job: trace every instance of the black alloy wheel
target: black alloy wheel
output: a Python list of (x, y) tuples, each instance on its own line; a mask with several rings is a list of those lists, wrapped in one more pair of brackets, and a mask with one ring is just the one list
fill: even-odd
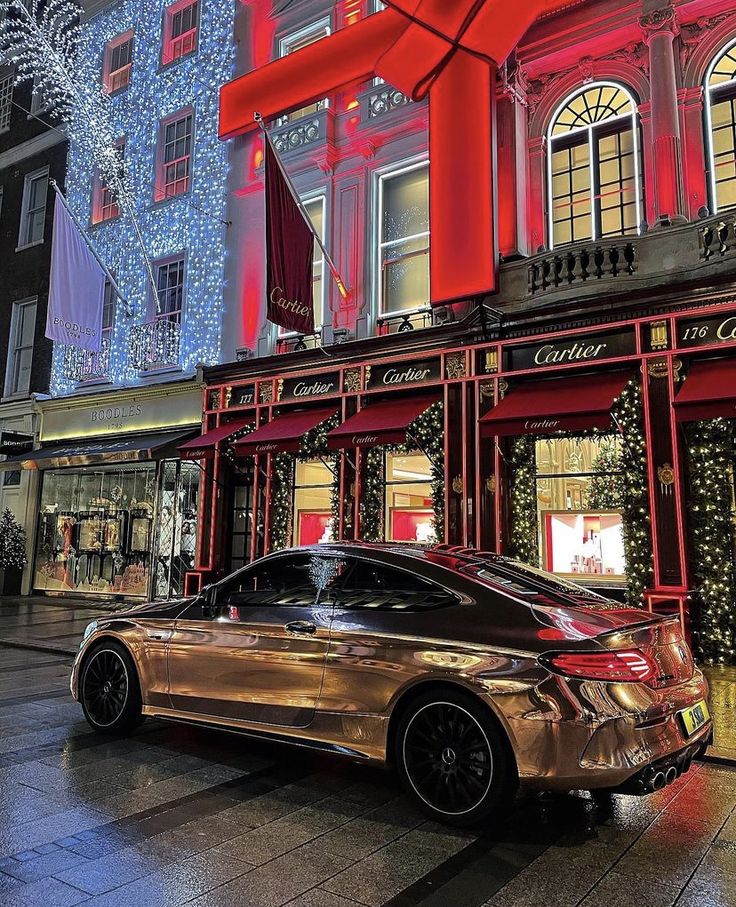
[(118, 643), (111, 641), (101, 643), (90, 652), (83, 665), (80, 686), (80, 698), (87, 721), (97, 731), (103, 733), (120, 733), (131, 729), (142, 720), (140, 691), (134, 665), (128, 652)]
[(402, 718), (397, 736), (397, 762), (404, 782), (426, 811), (436, 819), (462, 826), (475, 824), (490, 814), (504, 794), (513, 793), (506, 753), (493, 722), (486, 713), (482, 704), (463, 694), (449, 691), (418, 700)]

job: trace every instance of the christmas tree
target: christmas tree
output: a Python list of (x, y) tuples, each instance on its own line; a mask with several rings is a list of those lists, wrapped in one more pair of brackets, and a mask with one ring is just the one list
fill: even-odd
[(0, 518), (0, 569), (23, 569), (27, 562), (25, 547), (26, 541), (25, 532), (10, 509), (6, 507)]

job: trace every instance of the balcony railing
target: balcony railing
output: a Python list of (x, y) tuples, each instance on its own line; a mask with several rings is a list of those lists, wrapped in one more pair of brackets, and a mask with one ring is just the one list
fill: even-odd
[(322, 108), (297, 118), (282, 120), (270, 133), (275, 146), (280, 154), (286, 154), (317, 144), (322, 144), (330, 140), (332, 117), (331, 111), (327, 108)]
[(540, 292), (610, 278), (632, 275), (638, 270), (638, 254), (637, 245), (631, 241), (608, 245), (593, 243), (578, 246), (567, 251), (563, 250), (538, 256), (528, 265), (528, 279), (529, 293), (533, 295)]
[(104, 381), (109, 379), (110, 367), (110, 343), (109, 338), (103, 337), (100, 352), (94, 352), (71, 346), (65, 346), (63, 353), (63, 372), (65, 377), (70, 380), (79, 383), (94, 381)]
[(179, 357), (181, 333), (181, 326), (178, 322), (163, 317), (133, 327), (130, 332), (129, 350), (130, 364), (139, 371), (146, 372), (174, 368), (179, 365)]
[(406, 332), (431, 327), (435, 322), (434, 313), (432, 307), (428, 305), (413, 309), (382, 314), (377, 317), (377, 333), (381, 336), (389, 334)]
[(706, 261), (733, 253), (736, 249), (736, 212), (732, 212), (717, 220), (712, 221), (698, 229), (700, 257)]

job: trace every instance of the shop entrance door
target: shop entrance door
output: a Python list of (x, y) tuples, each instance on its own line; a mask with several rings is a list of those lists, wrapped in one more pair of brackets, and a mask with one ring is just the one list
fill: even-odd
[(230, 531), (230, 541), (228, 573), (234, 572), (249, 563), (251, 559), (251, 550), (253, 519), (253, 481), (252, 472), (245, 474), (238, 473), (234, 476), (233, 497)]
[(154, 563), (154, 597), (160, 600), (183, 595), (185, 573), (193, 568), (196, 554), (198, 499), (200, 469), (196, 463), (178, 460), (166, 460), (161, 463), (158, 517), (156, 524), (156, 545)]

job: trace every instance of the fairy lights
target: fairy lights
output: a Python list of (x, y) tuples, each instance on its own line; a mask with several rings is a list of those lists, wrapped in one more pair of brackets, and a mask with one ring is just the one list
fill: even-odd
[[(128, 192), (148, 255), (154, 260), (185, 253), (185, 283), (181, 331), (175, 343), (167, 343), (162, 358), (167, 360), (178, 345), (178, 365), (184, 375), (193, 372), (197, 363), (216, 364), (220, 359), (225, 254), (228, 148), (217, 137), (218, 95), (215, 86), (232, 77), (234, 60), (234, 3), (200, 3), (198, 51), (167, 65), (161, 62), (165, 0), (126, 0), (100, 12), (78, 28), (78, 66), (99, 84), (105, 44), (131, 28), (135, 32), (131, 79), (128, 88), (106, 98), (114, 139), (125, 137), (124, 165)], [(136, 312), (132, 320), (117, 306), (110, 349), (109, 377), (112, 384), (137, 384), (145, 357), (131, 342), (131, 334), (144, 339), (148, 333), (135, 327), (151, 322), (156, 312), (156, 302), (130, 219), (124, 215), (90, 228), (90, 237)], [(160, 120), (188, 106), (194, 110), (191, 188), (186, 194), (154, 203)], [(90, 223), (94, 177), (99, 165), (86, 139), (87, 123), (75, 108), (69, 120), (70, 145), (67, 180), (68, 203), (83, 224)], [(50, 391), (56, 396), (72, 390), (76, 384), (65, 375), (63, 348), (55, 348)]]

